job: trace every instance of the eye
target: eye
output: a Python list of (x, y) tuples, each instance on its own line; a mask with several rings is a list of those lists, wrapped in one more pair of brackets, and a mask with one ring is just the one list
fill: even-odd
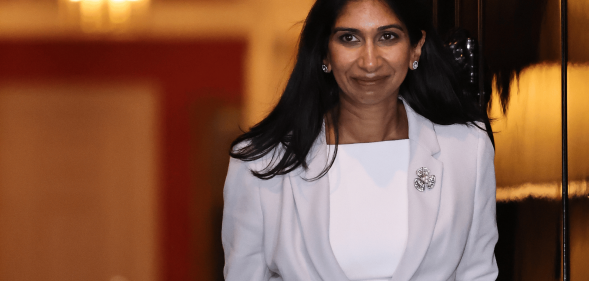
[(386, 33), (381, 36), (381, 40), (386, 41), (392, 40), (397, 38), (396, 34), (392, 33)]
[(352, 34), (345, 34), (341, 36), (340, 35), (340, 40), (344, 42), (358, 42), (359, 40)]

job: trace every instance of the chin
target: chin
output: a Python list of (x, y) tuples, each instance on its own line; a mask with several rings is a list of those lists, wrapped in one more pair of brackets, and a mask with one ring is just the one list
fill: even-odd
[(367, 93), (361, 97), (359, 100), (360, 103), (368, 105), (371, 105), (380, 103), (388, 99), (386, 98), (388, 97), (375, 93)]

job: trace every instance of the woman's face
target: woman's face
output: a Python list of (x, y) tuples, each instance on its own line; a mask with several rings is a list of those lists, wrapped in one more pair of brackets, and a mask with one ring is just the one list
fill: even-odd
[(324, 61), (333, 74), (341, 90), (340, 96), (349, 102), (363, 104), (376, 104), (388, 100), (397, 98), (399, 89), (414, 60), (418, 60), (421, 53), (421, 48), (425, 39), (425, 32), (420, 42), (415, 46), (411, 46), (410, 41), (406, 27), (386, 4), (378, 0), (349, 1), (337, 19), (329, 41), (328, 54)]

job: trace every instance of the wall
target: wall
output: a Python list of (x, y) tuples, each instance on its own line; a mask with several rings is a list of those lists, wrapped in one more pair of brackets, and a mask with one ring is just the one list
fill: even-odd
[[(216, 238), (210, 215), (214, 206), (213, 193), (206, 163), (194, 161), (195, 156), (205, 152), (203, 146), (210, 138), (209, 131), (200, 130), (198, 126), (206, 126), (198, 118), (195, 126), (195, 116), (208, 116), (220, 110), (239, 108), (243, 90), (243, 63), (246, 44), (237, 40), (221, 42), (138, 40), (124, 42), (103, 40), (50, 40), (13, 39), (0, 42), (0, 87), (3, 100), (16, 103), (25, 98), (22, 109), (6, 108), (2, 121), (7, 126), (5, 136), (11, 136), (24, 129), (31, 135), (42, 129), (53, 138), (69, 140), (54, 153), (54, 144), (46, 143), (39, 137), (29, 145), (25, 141), (14, 149), (14, 140), (0, 141), (0, 147), (7, 153), (15, 149), (34, 158), (17, 166), (3, 161), (3, 173), (14, 174), (14, 180), (0, 184), (5, 192), (18, 191), (27, 180), (40, 179), (27, 185), (29, 191), (4, 206), (13, 213), (19, 210), (12, 207), (19, 202), (30, 202), (29, 214), (38, 217), (21, 217), (0, 228), (7, 238), (35, 232), (37, 236), (5, 244), (15, 251), (26, 249), (25, 245), (36, 245), (47, 252), (63, 248), (63, 255), (76, 260), (56, 258), (48, 253), (26, 263), (33, 268), (46, 268), (29, 272), (54, 272), (42, 280), (60, 280), (62, 276), (95, 276), (103, 280), (101, 276), (118, 274), (100, 263), (101, 259), (109, 263), (116, 261), (113, 256), (130, 258), (124, 272), (152, 272), (149, 279), (128, 275), (129, 280), (213, 280), (216, 263), (211, 257), (217, 252), (214, 243)], [(43, 190), (51, 191), (61, 186), (61, 182), (51, 183), (51, 177), (75, 186), (46, 199), (55, 202), (44, 209), (33, 198)], [(56, 212), (79, 219), (72, 222), (38, 224), (40, 220)], [(157, 201), (150, 205), (133, 205), (137, 188), (152, 188), (145, 196)], [(147, 240), (136, 234), (143, 229), (124, 224), (124, 220), (135, 222), (145, 221), (150, 229)], [(51, 126), (47, 128), (33, 115), (40, 106), (48, 107), (47, 120)], [(48, 174), (33, 161), (41, 156), (60, 174)], [(146, 259), (132, 250), (137, 248), (154, 249), (150, 263), (140, 261)], [(217, 102), (204, 113), (197, 111), (200, 100), (212, 98)], [(137, 95), (138, 100), (148, 99), (150, 106), (141, 113), (141, 103), (125, 98), (143, 88)], [(47, 227), (55, 230), (57, 240), (30, 242), (45, 235)], [(14, 268), (12, 259), (5, 257), (1, 266)], [(87, 143), (77, 141), (80, 134), (91, 137)], [(108, 102), (101, 110), (88, 110), (102, 102)], [(116, 246), (131, 242), (140, 244), (129, 248)], [(27, 275), (13, 280), (41, 280)], [(15, 118), (24, 116), (28, 123), (15, 123)], [(141, 124), (153, 134), (140, 134)], [(58, 206), (76, 203), (84, 206), (65, 208)], [(86, 244), (95, 251), (86, 251), (77, 244)], [(118, 222), (105, 233), (100, 225), (108, 226)], [(67, 95), (56, 100), (53, 93)], [(227, 126), (237, 129), (237, 120)], [(80, 156), (72, 158), (62, 157), (62, 154)], [(103, 203), (110, 197), (115, 203)], [(225, 152), (228, 147), (214, 147)], [(79, 240), (67, 239), (73, 235)]]
[[(154, 167), (151, 172), (141, 172), (154, 190), (151, 198), (155, 201), (147, 213), (141, 210), (143, 205), (126, 205), (132, 197), (133, 185), (122, 184), (121, 176), (111, 176), (93, 168), (95, 162), (107, 164), (91, 143), (86, 147), (96, 156), (79, 165), (86, 174), (61, 176), (62, 181), (88, 181), (93, 177), (125, 188), (114, 189), (101, 182), (94, 183), (87, 191), (96, 193), (90, 201), (102, 202), (104, 198), (128, 198), (118, 201), (129, 215), (115, 215), (122, 212), (110, 210), (113, 205), (91, 203), (79, 218), (95, 227), (86, 227), (79, 221), (53, 226), (59, 234), (54, 242), (40, 242), (48, 254), (26, 263), (33, 273), (12, 280), (40, 280), (35, 273), (53, 272), (45, 280), (94, 276), (99, 280), (151, 280), (131, 272), (143, 271), (152, 278), (163, 280), (220, 280), (223, 261), (219, 239), (222, 185), (227, 163), (227, 147), (241, 127), (246, 128), (260, 120), (275, 102), (291, 66), (298, 34), (311, 1), (245, 0), (206, 1), (202, 0), (144, 1), (133, 2), (115, 12), (128, 13), (124, 21), (112, 21), (111, 2), (101, 1), (96, 13), (84, 14), (88, 3), (63, 0), (32, 0), (24, 1), (0, 0), (0, 87), (4, 96), (10, 96), (20, 87), (37, 84), (35, 101), (40, 102), (58, 85), (79, 85), (57, 92), (71, 95), (63, 101), (70, 106), (65, 109), (78, 113), (69, 116), (89, 128), (98, 127), (106, 130), (87, 129), (95, 135), (108, 134), (109, 122), (102, 125), (84, 121), (98, 118), (75, 98), (119, 84), (121, 97), (129, 93), (130, 85), (142, 86), (153, 103), (150, 112), (154, 115), (142, 115), (148, 127), (155, 130), (152, 136), (133, 135), (127, 139), (120, 136), (111, 142), (128, 141), (137, 138), (149, 143), (154, 158), (143, 164)], [(132, 247), (115, 247), (99, 230), (109, 219), (114, 220), (147, 221), (152, 227), (151, 240), (131, 239), (148, 249), (154, 248), (155, 261), (143, 262), (133, 254)], [(26, 231), (44, 237), (46, 225), (34, 223), (40, 218), (22, 217), (0, 226), (7, 240)], [(71, 120), (62, 118), (53, 125), (62, 131), (46, 128), (60, 139), (77, 134)], [(69, 192), (50, 199), (58, 204), (78, 204), (82, 195)], [(15, 213), (18, 202), (25, 202), (34, 207), (36, 203), (25, 193), (20, 198), (0, 206)], [(116, 153), (113, 166), (139, 162), (141, 158)], [(123, 241), (136, 236), (128, 231), (129, 225), (108, 232)], [(106, 265), (114, 261), (113, 256), (128, 257), (127, 265), (116, 270)], [(38, 181), (30, 187), (31, 193), (56, 187)], [(0, 246), (17, 252), (28, 240)], [(56, 263), (50, 260), (61, 260), (56, 249), (63, 249), (62, 255), (80, 258)], [(14, 260), (0, 257), (0, 268), (12, 267)], [(116, 111), (105, 109), (97, 115), (115, 119)], [(51, 208), (44, 214), (30, 208), (29, 215), (50, 216), (55, 210)], [(10, 193), (19, 186), (0, 183), (0, 189)], [(75, 161), (71, 158), (60, 167), (61, 171), (67, 171)], [(132, 110), (136, 105), (132, 102), (118, 105), (124, 110)], [(76, 244), (88, 244), (94, 251), (86, 252)], [(6, 174), (15, 169), (8, 164), (0, 167)], [(52, 148), (41, 141), (37, 145), (44, 151)], [(62, 146), (63, 151), (76, 154), (72, 147)], [(0, 149), (13, 150), (6, 142), (0, 144)], [(79, 210), (72, 207), (63, 211), (70, 215)], [(81, 268), (76, 275), (69, 274), (74, 267)], [(19, 123), (9, 128), (31, 127)], [(5, 115), (2, 123), (13, 118)], [(77, 236), (78, 240), (66, 239), (72, 235)], [(44, 174), (31, 169), (30, 174)], [(26, 170), (30, 163), (17, 169)], [(126, 168), (138, 172), (132, 165)]]

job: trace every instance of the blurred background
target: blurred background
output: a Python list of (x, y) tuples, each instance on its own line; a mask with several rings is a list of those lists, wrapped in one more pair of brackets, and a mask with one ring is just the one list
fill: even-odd
[[(105, 281), (222, 280), (223, 255), (220, 239), (223, 183), (227, 167), (229, 144), (239, 133), (263, 118), (276, 102), (294, 61), (297, 38), (313, 0), (0, 0), (0, 280), (88, 280)], [(481, 15), (474, 0), (432, 0), (432, 16), (441, 35), (448, 36), (457, 26), (467, 30), (472, 38), (484, 38), (483, 55), (489, 113), (495, 130), (499, 240), (496, 250), (501, 280), (561, 280), (561, 151), (560, 86), (560, 0), (485, 0)], [(573, 280), (589, 280), (589, 160), (589, 32), (589, 1), (569, 0), (569, 116), (569, 170), (571, 210), (571, 271)], [(479, 35), (478, 20), (485, 26)]]

